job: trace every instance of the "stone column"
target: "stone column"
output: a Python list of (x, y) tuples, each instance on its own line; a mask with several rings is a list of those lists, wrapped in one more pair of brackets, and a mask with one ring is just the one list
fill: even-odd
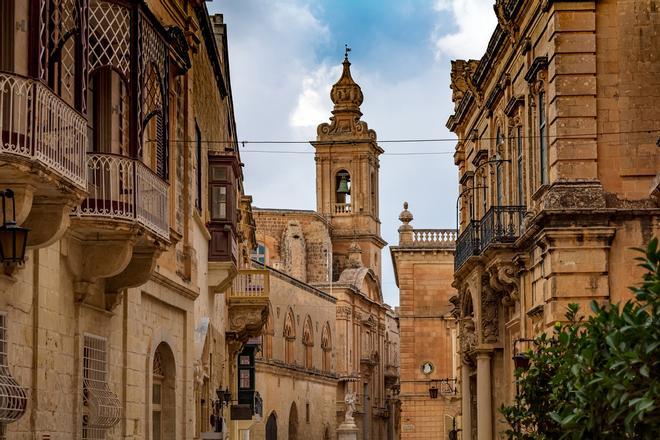
[(476, 355), (477, 365), (477, 418), (478, 440), (492, 440), (492, 407), (491, 384), (491, 351), (478, 351)]
[(470, 368), (468, 364), (463, 363), (461, 369), (461, 389), (462, 403), (461, 401), (462, 409), (462, 424), (461, 428), (463, 433), (464, 438), (469, 439), (472, 425), (472, 417), (470, 405), (471, 399), (470, 392), (471, 394), (470, 385)]

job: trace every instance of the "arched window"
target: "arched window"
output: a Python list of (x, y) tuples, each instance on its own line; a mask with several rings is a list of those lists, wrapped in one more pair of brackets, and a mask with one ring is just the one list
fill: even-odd
[(251, 259), (255, 260), (263, 264), (266, 264), (267, 254), (267, 249), (266, 247), (263, 243), (259, 242), (256, 248), (252, 254)]
[(151, 440), (161, 440), (174, 439), (176, 430), (175, 423), (176, 418), (175, 411), (175, 366), (173, 353), (168, 345), (164, 342), (159, 344), (154, 354), (152, 366), (152, 382), (151, 403), (152, 407), (151, 428)]
[(296, 335), (295, 328), (295, 321), (292, 310), (290, 308), (284, 320), (284, 328), (283, 335), (285, 339), (285, 362), (288, 364), (295, 364), (295, 356), (294, 343)]
[(264, 332), (263, 343), (263, 347), (262, 354), (263, 358), (267, 360), (273, 358), (272, 349), (274, 330), (274, 325), (272, 311), (272, 307), (269, 307), (269, 312), (265, 331)]
[(304, 346), (305, 356), (305, 368), (309, 369), (313, 368), (313, 348), (314, 344), (313, 329), (311, 319), (309, 316), (307, 316), (303, 328), (303, 335), (302, 342)]
[(328, 322), (326, 322), (323, 328), (321, 336), (321, 347), (323, 356), (322, 367), (323, 371), (331, 371), (332, 367), (331, 365), (332, 347), (332, 337), (330, 327)]
[(351, 178), (349, 172), (345, 170), (341, 170), (336, 173), (335, 182), (335, 213), (351, 213)]

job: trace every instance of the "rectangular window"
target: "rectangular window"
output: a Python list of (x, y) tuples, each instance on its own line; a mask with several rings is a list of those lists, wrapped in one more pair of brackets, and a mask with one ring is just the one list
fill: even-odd
[(251, 360), (250, 356), (245, 355), (241, 355), (239, 359), (239, 364), (242, 365), (247, 365), (247, 366), (251, 365)]
[(486, 214), (487, 206), (487, 180), (485, 176), (485, 172), (484, 171), (484, 176), (482, 179), (482, 216)]
[(212, 206), (211, 215), (212, 219), (217, 220), (227, 220), (227, 186), (212, 186)]
[(226, 166), (214, 165), (212, 166), (211, 167), (211, 180), (214, 181), (227, 181), (228, 179), (228, 170)]
[(520, 125), (516, 130), (517, 161), (517, 171), (518, 201), (518, 205), (524, 205), (523, 180), (523, 158), (522, 135), (522, 128)]
[(196, 122), (195, 127), (195, 136), (196, 176), (196, 191), (195, 206), (201, 213), (202, 205), (202, 144), (201, 131), (199, 127)]
[(250, 370), (246, 369), (240, 369), (239, 372), (239, 387), (242, 389), (251, 389)]
[(308, 403), (306, 403), (306, 423), (310, 423), (311, 416), (310, 413), (310, 404)]
[[(89, 440), (105, 439), (105, 429), (97, 427), (87, 426), (86, 419), (97, 417), (93, 412), (98, 410), (99, 396), (105, 396), (109, 390), (106, 382), (107, 368), (107, 340), (101, 337), (92, 335), (84, 335), (83, 342), (83, 414), (88, 416), (83, 418), (82, 433), (82, 440)], [(114, 402), (112, 398), (107, 401), (119, 405), (118, 401)]]
[(498, 206), (502, 206), (503, 202), (503, 190), (502, 185), (503, 187), (502, 178), (502, 172), (501, 165), (499, 162), (496, 166), (496, 178), (497, 200), (497, 204)]
[(539, 95), (539, 151), (540, 183), (545, 185), (548, 181), (547, 170), (547, 137), (546, 132), (547, 128), (546, 125), (545, 98), (544, 94), (542, 91)]

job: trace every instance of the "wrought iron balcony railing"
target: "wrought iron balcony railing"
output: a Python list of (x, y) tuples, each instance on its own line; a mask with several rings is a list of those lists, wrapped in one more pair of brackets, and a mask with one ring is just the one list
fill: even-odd
[(492, 244), (502, 244), (513, 243), (522, 234), (523, 222), (523, 218), (526, 211), (526, 206), (492, 206), (479, 222), (475, 220), (471, 221), (458, 238), (456, 243), (455, 262), (455, 270), (457, 270), (472, 256), (481, 254), (485, 250)]
[(443, 247), (452, 248), (456, 245), (457, 233), (455, 229), (413, 229), (413, 247)]
[(467, 226), (457, 239), (456, 244), (456, 249), (454, 259), (455, 270), (461, 267), (469, 257), (480, 254), (480, 241), (479, 237), (480, 231), (480, 222), (472, 220)]
[(256, 298), (261, 297), (268, 297), (270, 288), (269, 277), (269, 272), (265, 269), (240, 269), (238, 273), (232, 282), (232, 286), (229, 295), (230, 298), (246, 297), (252, 297)]
[(492, 206), (481, 220), (481, 251), (485, 250), (488, 246), (494, 243), (513, 243), (521, 234), (522, 224), (522, 220), (525, 213), (525, 206)]
[(0, 72), (0, 153), (20, 156), (34, 160), (53, 170), (78, 187), (85, 189), (85, 153), (87, 146), (87, 124), (84, 117), (42, 83), (13, 73)]
[(165, 239), (169, 239), (168, 190), (168, 184), (159, 177), (139, 160), (113, 154), (89, 153), (87, 157), (87, 166), (88, 196), (78, 208), (74, 211), (74, 215), (82, 217), (101, 217), (136, 221), (157, 235)]

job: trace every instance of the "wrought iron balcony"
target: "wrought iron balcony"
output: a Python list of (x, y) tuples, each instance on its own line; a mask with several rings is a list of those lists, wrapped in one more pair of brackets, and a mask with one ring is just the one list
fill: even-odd
[(522, 221), (526, 210), (526, 206), (493, 206), (487, 212), (480, 221), (472, 220), (458, 238), (456, 243), (455, 262), (455, 270), (457, 270), (472, 256), (480, 254), (493, 244), (511, 244), (522, 234)]
[(457, 239), (456, 244), (456, 248), (454, 260), (455, 270), (458, 270), (469, 257), (480, 254), (480, 222), (472, 220), (467, 226)]
[(522, 220), (526, 210), (525, 206), (492, 206), (481, 220), (481, 250), (482, 252), (492, 244), (499, 243), (513, 243), (521, 235), (522, 229)]
[(87, 145), (87, 124), (84, 117), (42, 83), (13, 73), (0, 72), (0, 154), (26, 158), (44, 166), (47, 170), (51, 170), (82, 190), (85, 186), (85, 153)]
[(454, 248), (456, 245), (457, 233), (455, 229), (413, 229), (413, 247)]
[(88, 196), (79, 207), (75, 209), (73, 214), (82, 217), (91, 217), (135, 221), (165, 240), (169, 240), (168, 189), (168, 184), (159, 177), (139, 160), (113, 154), (89, 153), (87, 157), (87, 166)]

